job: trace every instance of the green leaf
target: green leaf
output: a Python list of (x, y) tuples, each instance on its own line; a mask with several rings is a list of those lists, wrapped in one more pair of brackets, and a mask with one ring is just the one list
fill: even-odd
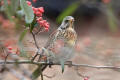
[(20, 36), (19, 41), (20, 42), (23, 40), (28, 30), (29, 29), (25, 29)]
[(59, 23), (63, 20), (64, 17), (70, 15), (76, 11), (76, 10), (79, 6), (80, 2), (76, 2), (74, 3), (69, 6), (57, 17), (56, 21)]
[(27, 5), (26, 0), (20, 0), (20, 5), (25, 15), (25, 19), (26, 23), (32, 23), (32, 22), (34, 19), (34, 14), (32, 8), (32, 6), (28, 6), (28, 3)]
[(33, 79), (31, 80), (36, 80), (41, 74), (41, 80), (43, 80), (43, 77), (41, 69), (41, 65), (39, 65), (37, 69), (33, 71), (35, 72), (33, 72), (31, 77)]
[(29, 27), (31, 25), (26, 23), (25, 26), (25, 27)]

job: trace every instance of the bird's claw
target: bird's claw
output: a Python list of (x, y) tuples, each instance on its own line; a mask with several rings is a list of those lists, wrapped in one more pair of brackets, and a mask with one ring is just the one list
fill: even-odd
[(51, 68), (51, 66), (53, 63), (53, 62), (49, 60), (48, 64), (49, 62), (49, 68)]
[(72, 67), (72, 61), (66, 61), (66, 62), (68, 65), (68, 67)]

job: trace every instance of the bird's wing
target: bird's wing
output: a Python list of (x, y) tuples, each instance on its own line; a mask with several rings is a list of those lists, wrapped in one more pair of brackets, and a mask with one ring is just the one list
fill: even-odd
[(50, 36), (45, 46), (46, 49), (52, 46), (56, 40), (58, 35), (59, 35), (60, 30), (57, 30), (53, 32)]

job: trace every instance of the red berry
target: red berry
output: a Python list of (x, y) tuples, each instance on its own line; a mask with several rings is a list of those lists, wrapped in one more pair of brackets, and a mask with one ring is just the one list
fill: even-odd
[(42, 13), (40, 12), (36, 12), (36, 14), (35, 12), (36, 16), (40, 17), (41, 15), (42, 17)]
[(36, 21), (41, 21), (42, 19), (42, 17), (40, 17), (36, 19), (38, 20)]
[(39, 12), (43, 13), (44, 12), (44, 8), (43, 7), (39, 7), (38, 10)]
[(88, 80), (88, 78), (84, 78), (84, 80)]
[(32, 5), (30, 1), (27, 1), (27, 3), (30, 7)]
[[(41, 17), (43, 12), (44, 12), (44, 8), (42, 7), (37, 8), (33, 7), (31, 8), (33, 9), (35, 16), (36, 14), (36, 19), (37, 23), (41, 26), (39, 27), (44, 27), (44, 28), (47, 32), (49, 29), (49, 23), (45, 20), (41, 19), (43, 18)], [(33, 0), (35, 1), (37, 0)]]
[(46, 23), (43, 25), (47, 28), (49, 28), (49, 24), (47, 23)]
[(12, 50), (12, 47), (10, 46), (6, 47), (10, 50)]
[(41, 14), (41, 13), (37, 11), (36, 14), (37, 15)]
[(43, 20), (44, 24), (48, 21), (44, 20)]
[(43, 26), (44, 22), (42, 21), (37, 22), (41, 25), (39, 26)]
[(45, 31), (48, 31), (49, 29), (50, 28), (45, 28)]
[(33, 7), (32, 8), (34, 12), (35, 15), (37, 11), (37, 8)]
[(90, 77), (85, 77), (84, 80), (88, 80), (89, 78)]

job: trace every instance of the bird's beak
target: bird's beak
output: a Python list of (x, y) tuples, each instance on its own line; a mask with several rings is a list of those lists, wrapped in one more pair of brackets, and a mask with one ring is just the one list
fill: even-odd
[(74, 21), (74, 19), (71, 19), (70, 22), (73, 23)]
[(72, 28), (73, 27), (74, 19), (70, 19), (70, 27)]

